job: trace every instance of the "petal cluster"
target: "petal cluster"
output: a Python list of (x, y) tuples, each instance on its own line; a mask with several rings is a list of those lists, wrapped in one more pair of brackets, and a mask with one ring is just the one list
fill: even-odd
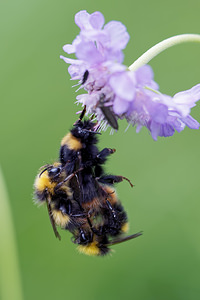
[(137, 89), (137, 91), (128, 114), (126, 114), (126, 118), (130, 124), (138, 126), (136, 130), (138, 133), (143, 126), (147, 127), (151, 133), (153, 139), (156, 140), (158, 136), (165, 137), (172, 136), (175, 131), (180, 132), (187, 126), (192, 129), (199, 129), (199, 123), (195, 119), (190, 116), (190, 111), (191, 107), (195, 106), (195, 102), (200, 99), (200, 83), (189, 90), (178, 93), (171, 97), (167, 95), (162, 94), (158, 91), (149, 89), (149, 86), (144, 87)]
[(68, 69), (72, 80), (79, 80), (80, 88), (84, 88), (87, 93), (77, 96), (77, 102), (87, 106), (87, 113), (95, 113), (99, 122), (107, 120), (101, 108), (103, 98), (103, 105), (111, 110), (115, 117), (121, 119), (126, 118), (129, 123), (137, 126), (137, 133), (144, 126), (150, 131), (153, 139), (156, 141), (158, 136), (172, 136), (175, 131), (181, 132), (187, 126), (193, 129), (199, 129), (199, 123), (190, 116), (190, 110), (200, 98), (200, 83), (189, 90), (178, 93), (172, 97), (162, 94), (159, 90), (158, 84), (154, 80), (154, 76), (152, 68), (146, 65), (133, 72), (123, 65), (123, 50), (126, 46), (129, 40), (129, 36), (124, 25), (120, 22), (112, 21), (104, 25), (104, 16), (99, 12), (95, 12), (90, 14), (85, 11), (81, 11), (75, 15), (75, 23), (80, 27), (80, 32), (73, 42), (64, 46), (63, 49), (67, 54), (76, 54), (76, 59), (60, 56), (64, 61), (70, 65)]

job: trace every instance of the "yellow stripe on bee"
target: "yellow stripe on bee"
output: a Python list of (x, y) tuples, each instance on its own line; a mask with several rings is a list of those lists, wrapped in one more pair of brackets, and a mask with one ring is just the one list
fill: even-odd
[(118, 202), (117, 194), (116, 193), (115, 189), (112, 188), (108, 186), (105, 186), (104, 189), (108, 195), (107, 198), (107, 200), (109, 200), (111, 204), (114, 204)]
[(66, 145), (70, 150), (74, 150), (76, 151), (81, 149), (82, 148), (82, 144), (80, 140), (81, 139), (78, 139), (75, 137), (70, 133), (69, 133), (62, 139), (61, 143), (61, 147), (62, 146)]
[(60, 211), (52, 210), (52, 215), (54, 220), (56, 224), (57, 225), (61, 227), (61, 228), (65, 228), (68, 224), (70, 220), (69, 216), (65, 214), (65, 215)]
[(72, 199), (72, 196), (73, 194), (69, 186), (68, 187), (68, 182), (65, 182), (61, 187), (60, 189), (66, 193), (68, 197), (68, 198)]
[(128, 222), (126, 223), (122, 226), (121, 231), (124, 233), (128, 232), (129, 228), (129, 223)]
[(82, 245), (80, 245), (77, 247), (78, 251), (84, 254), (91, 256), (95, 256), (100, 255), (100, 249), (97, 247), (97, 243), (96, 242), (92, 242), (92, 243), (86, 246)]
[(34, 185), (36, 190), (39, 192), (42, 192), (47, 188), (50, 193), (54, 193), (53, 192), (56, 185), (56, 182), (52, 182), (49, 180), (48, 171), (46, 171), (42, 173), (40, 177), (39, 174), (36, 178)]

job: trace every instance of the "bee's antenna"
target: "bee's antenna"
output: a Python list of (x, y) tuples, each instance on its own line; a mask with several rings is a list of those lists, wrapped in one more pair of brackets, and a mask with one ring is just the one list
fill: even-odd
[(51, 168), (53, 166), (48, 165), (50, 166), (48, 166), (42, 170), (40, 174), (39, 173), (39, 177), (47, 170)]
[(73, 124), (74, 126), (77, 125), (77, 124), (80, 120), (81, 122), (86, 112), (86, 105), (85, 105), (80, 115), (78, 120)]
[(101, 135), (101, 133), (96, 131), (93, 131), (85, 129), (83, 130), (90, 133), (99, 134)]
[(82, 111), (80, 116), (79, 119), (80, 120), (82, 120), (86, 112), (86, 106), (85, 104), (83, 111)]

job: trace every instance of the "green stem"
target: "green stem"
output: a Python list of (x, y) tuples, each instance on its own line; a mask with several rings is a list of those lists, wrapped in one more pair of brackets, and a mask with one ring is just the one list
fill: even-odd
[(20, 272), (17, 251), (16, 238), (12, 219), (12, 215), (8, 196), (3, 176), (1, 169), (0, 170), (0, 245), (0, 285), (1, 289), (0, 290), (1, 300), (22, 300), (23, 298), (21, 284)]
[(151, 48), (138, 58), (133, 64), (129, 66), (129, 70), (134, 71), (135, 71), (142, 66), (146, 64), (152, 59), (160, 53), (169, 48), (175, 45), (188, 42), (200, 42), (200, 35), (198, 34), (181, 34), (183, 35), (179, 35), (168, 38), (157, 44)]

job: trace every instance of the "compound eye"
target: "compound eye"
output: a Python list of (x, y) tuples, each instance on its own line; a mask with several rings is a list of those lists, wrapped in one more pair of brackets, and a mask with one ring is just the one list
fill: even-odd
[(89, 135), (88, 130), (82, 129), (83, 128), (78, 128), (78, 134), (80, 138), (88, 138)]
[(49, 175), (50, 177), (54, 177), (60, 174), (61, 170), (61, 168), (59, 167), (54, 167), (49, 170)]
[(82, 135), (84, 138), (88, 138), (90, 134), (90, 131), (86, 129), (82, 130)]
[(88, 242), (88, 240), (83, 230), (81, 228), (80, 230), (80, 242), (83, 243), (83, 244)]
[(81, 135), (83, 134), (83, 132), (82, 128), (78, 127), (77, 130), (78, 130), (78, 134)]

